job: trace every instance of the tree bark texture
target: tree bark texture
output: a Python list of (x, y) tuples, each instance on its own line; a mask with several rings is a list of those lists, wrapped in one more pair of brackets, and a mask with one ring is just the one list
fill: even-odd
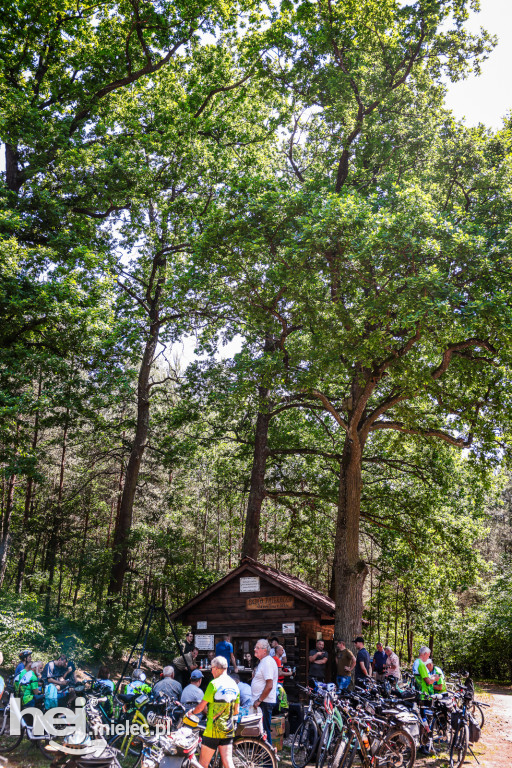
[(128, 563), (129, 541), (133, 518), (133, 507), (141, 464), (146, 445), (149, 432), (150, 414), (150, 374), (158, 342), (160, 327), (159, 320), (155, 318), (150, 327), (138, 375), (137, 396), (137, 417), (136, 428), (131, 450), (126, 469), (120, 506), (113, 537), (113, 559), (108, 592), (112, 595), (119, 594), (122, 590), (124, 578)]
[(368, 571), (366, 564), (359, 556), (360, 504), (362, 484), (362, 472), (361, 468), (362, 448), (357, 433), (353, 439), (349, 433), (345, 441), (340, 470), (339, 494), (335, 546), (334, 567), (335, 601), (336, 605), (335, 622), (335, 637), (350, 641), (361, 632), (361, 623), (363, 604), (363, 584)]
[(46, 590), (45, 615), (49, 615), (50, 611), (50, 604), (55, 574), (55, 570), (57, 559), (57, 553), (60, 541), (60, 530), (62, 522), (62, 505), (65, 469), (67, 446), (67, 438), (69, 426), (69, 408), (67, 408), (65, 418), (62, 443), (59, 482), (57, 500), (56, 506), (54, 512), (51, 532), (46, 555), (46, 561), (45, 568), (48, 572), (48, 581)]
[[(254, 451), (247, 508), (245, 530), (241, 557), (250, 557), (257, 561), (260, 547), (259, 542), (259, 535), (262, 505), (265, 497), (265, 475), (268, 452), (268, 433), (271, 416), (270, 409), (266, 410), (261, 409), (258, 413), (256, 423)], [(262, 406), (268, 401), (269, 389), (264, 387), (259, 387), (259, 399)]]
[(7, 142), (5, 146), (6, 182), (7, 188), (12, 191), (18, 193), (23, 183), (23, 176), (19, 172), (19, 168), (18, 161), (19, 159), (17, 147)]
[(7, 564), (7, 560), (11, 542), (10, 525), (14, 502), (14, 494), (16, 477), (13, 473), (9, 478), (7, 493), (6, 505), (3, 512), (1, 523), (0, 552), (0, 587), (2, 587), (5, 576)]

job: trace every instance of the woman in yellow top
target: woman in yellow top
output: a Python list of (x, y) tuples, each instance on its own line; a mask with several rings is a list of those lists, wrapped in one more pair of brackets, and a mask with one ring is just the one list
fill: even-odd
[(239, 690), (235, 681), (227, 675), (227, 660), (221, 656), (216, 656), (211, 663), (211, 668), (213, 679), (207, 687), (202, 701), (197, 704), (195, 708), (189, 711), (188, 715), (199, 714), (208, 706), (206, 727), (202, 739), (202, 744), (199, 761), (203, 768), (208, 768), (209, 764), (216, 749), (218, 748), (224, 768), (234, 768), (232, 753), (232, 744), (236, 729), (240, 698)]

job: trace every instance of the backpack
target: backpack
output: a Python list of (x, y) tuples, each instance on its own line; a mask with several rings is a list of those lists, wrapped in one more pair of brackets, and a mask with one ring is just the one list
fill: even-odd
[(52, 683), (46, 684), (45, 693), (45, 711), (58, 706), (58, 693), (56, 685)]

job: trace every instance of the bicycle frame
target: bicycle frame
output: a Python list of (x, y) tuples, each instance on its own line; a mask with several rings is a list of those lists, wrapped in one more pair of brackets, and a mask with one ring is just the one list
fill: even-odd
[[(130, 721), (130, 725), (140, 724), (144, 731), (144, 735), (149, 735), (150, 731), (149, 725), (145, 717), (139, 709), (137, 709), (134, 714), (132, 720)], [(121, 743), (120, 750), (124, 757), (126, 757), (134, 737), (132, 733), (129, 731), (125, 735)]]

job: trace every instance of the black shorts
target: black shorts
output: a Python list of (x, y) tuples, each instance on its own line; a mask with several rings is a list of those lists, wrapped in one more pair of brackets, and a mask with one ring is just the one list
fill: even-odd
[(207, 747), (211, 749), (215, 749), (219, 746), (232, 744), (234, 737), (222, 738), (216, 738), (205, 736), (203, 734), (202, 740), (202, 744)]

